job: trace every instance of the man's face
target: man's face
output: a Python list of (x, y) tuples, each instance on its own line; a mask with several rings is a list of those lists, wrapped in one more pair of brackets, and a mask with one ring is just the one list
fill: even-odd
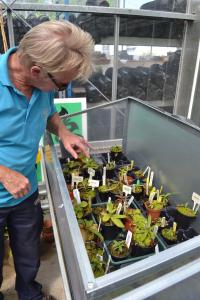
[(46, 92), (54, 90), (59, 91), (67, 89), (67, 85), (78, 75), (78, 70), (76, 69), (72, 69), (68, 71), (55, 73), (53, 74), (45, 71), (41, 69), (41, 72), (38, 74), (34, 75), (34, 86), (41, 90)]

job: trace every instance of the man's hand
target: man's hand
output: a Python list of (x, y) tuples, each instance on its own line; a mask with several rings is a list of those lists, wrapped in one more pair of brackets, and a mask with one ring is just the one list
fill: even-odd
[(4, 166), (0, 166), (0, 181), (8, 192), (12, 194), (15, 199), (25, 196), (30, 191), (31, 187), (31, 186), (28, 179), (20, 173), (10, 169)]
[(67, 132), (67, 133), (62, 140), (63, 144), (65, 148), (75, 159), (78, 157), (78, 153), (82, 152), (88, 157), (89, 157), (89, 153), (88, 148), (92, 148), (87, 141), (83, 138), (73, 134), (69, 132)]

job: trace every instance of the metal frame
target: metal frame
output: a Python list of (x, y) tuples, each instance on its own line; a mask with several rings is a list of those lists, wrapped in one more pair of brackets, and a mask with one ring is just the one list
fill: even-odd
[[(155, 282), (161, 276), (159, 280), (163, 288), (166, 276), (170, 276), (170, 272), (176, 267), (178, 273), (181, 266), (189, 263), (193, 260), (199, 258), (200, 235), (186, 242), (168, 249), (156, 255), (152, 256), (99, 278), (95, 279), (91, 273), (91, 267), (87, 258), (84, 246), (73, 210), (72, 204), (70, 199), (57, 155), (55, 149), (52, 145), (52, 141), (49, 135), (47, 135), (47, 145), (45, 148), (45, 162), (49, 182), (50, 190), (52, 194), (54, 208), (57, 221), (58, 230), (61, 237), (61, 247), (64, 253), (65, 270), (69, 275), (69, 267), (71, 278), (75, 273), (77, 277), (69, 282), (73, 292), (72, 298), (80, 300), (89, 299), (101, 299), (106, 295), (112, 299), (123, 294), (125, 287), (128, 291), (137, 292), (136, 287), (141, 286), (142, 289), (143, 284), (152, 281), (147, 277), (153, 274)], [(122, 100), (96, 107), (97, 110), (102, 107), (109, 106), (126, 101), (127, 99)], [(177, 120), (176, 118), (166, 113), (161, 113), (172, 119)], [(142, 102), (134, 98), (127, 98), (131, 101)], [(199, 132), (200, 129), (195, 126), (189, 125)], [(158, 111), (150, 105), (145, 106)], [(189, 278), (192, 274), (186, 272)], [(185, 121), (181, 120), (179, 122), (185, 124)], [(174, 284), (174, 281), (170, 281), (170, 285)], [(69, 241), (73, 241), (72, 245)], [(82, 283), (78, 285), (77, 282)], [(66, 255), (68, 254), (68, 260)]]

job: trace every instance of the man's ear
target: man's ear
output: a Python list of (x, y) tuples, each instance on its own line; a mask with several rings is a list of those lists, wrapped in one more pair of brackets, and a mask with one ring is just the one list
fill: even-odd
[(31, 73), (33, 76), (38, 78), (38, 77), (42, 72), (42, 71), (41, 67), (37, 66), (32, 66), (30, 72), (31, 70)]

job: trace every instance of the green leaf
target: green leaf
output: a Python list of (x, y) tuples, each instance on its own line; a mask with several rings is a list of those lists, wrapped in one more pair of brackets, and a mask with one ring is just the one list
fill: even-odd
[(102, 221), (105, 223), (109, 221), (110, 219), (110, 214), (104, 214), (102, 218)]
[(118, 227), (120, 228), (124, 228), (124, 224), (121, 222), (122, 221), (117, 218), (113, 216), (111, 216), (111, 219), (114, 224)]
[(88, 206), (88, 202), (84, 201), (83, 200), (80, 204), (81, 207), (84, 208)]

